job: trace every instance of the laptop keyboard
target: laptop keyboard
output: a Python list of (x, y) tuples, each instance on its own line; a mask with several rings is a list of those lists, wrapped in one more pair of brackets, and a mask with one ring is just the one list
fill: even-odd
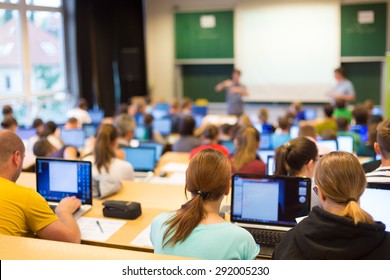
[(261, 245), (265, 245), (273, 247), (277, 245), (283, 237), (284, 236), (286, 232), (282, 231), (277, 231), (265, 230), (257, 228), (245, 228), (254, 238), (256, 243)]

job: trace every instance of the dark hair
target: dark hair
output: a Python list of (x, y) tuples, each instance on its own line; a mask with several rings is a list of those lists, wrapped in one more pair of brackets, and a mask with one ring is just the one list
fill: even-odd
[(327, 117), (331, 117), (333, 115), (334, 109), (332, 105), (330, 104), (326, 104), (323, 109), (324, 112)]
[(4, 105), (2, 109), (2, 113), (4, 117), (5, 116), (13, 114), (13, 108), (9, 105)]
[(346, 102), (345, 100), (340, 98), (336, 98), (335, 103), (335, 107), (338, 109), (342, 109), (346, 108)]
[(193, 135), (195, 127), (195, 121), (193, 117), (191, 116), (183, 116), (185, 117), (181, 117), (179, 121), (178, 132), (181, 136), (186, 136)]
[(279, 128), (281, 128), (283, 130), (289, 129), (289, 128), (291, 125), (290, 118), (286, 115), (287, 116), (279, 117), (278, 122)]
[(57, 125), (52, 121), (49, 121), (45, 123), (45, 126), (43, 132), (43, 136), (47, 137), (48, 136), (55, 133), (56, 129), (57, 129)]
[(218, 127), (215, 125), (210, 124), (209, 126), (208, 124), (204, 130), (201, 135), (206, 139), (212, 140), (216, 140), (218, 137)]
[(78, 122), (77, 118), (73, 117), (69, 117), (71, 118), (68, 118), (68, 123), (73, 124), (79, 123)]
[(78, 102), (78, 107), (82, 109), (88, 109), (88, 103), (86, 99), (84, 98), (80, 98)]
[(338, 131), (346, 131), (348, 130), (349, 122), (347, 118), (344, 117), (340, 117), (336, 119), (337, 127)]
[(338, 73), (341, 74), (344, 78), (345, 76), (345, 72), (344, 68), (340, 66), (340, 67), (337, 68), (333, 71)]
[(352, 114), (356, 124), (359, 125), (367, 125), (369, 113), (367, 109), (364, 105), (360, 104), (356, 104), (354, 107), (353, 111), (352, 109)]
[(106, 172), (109, 173), (109, 166), (112, 159), (116, 157), (115, 148), (114, 150), (113, 143), (118, 137), (116, 128), (110, 124), (102, 124), (99, 128), (96, 139), (94, 150), (95, 162), (98, 172), (101, 173), (101, 168), (105, 168)]
[(10, 116), (6, 116), (8, 117), (5, 117), (1, 123), (1, 125), (4, 129), (8, 129), (12, 127), (13, 126), (18, 126), (18, 122), (17, 121), (14, 117)]
[(50, 155), (55, 149), (53, 145), (46, 139), (48, 138), (42, 138), (36, 142), (33, 147), (33, 152), (35, 156), (45, 157)]
[(152, 114), (146, 114), (144, 117), (143, 121), (146, 126), (151, 126), (153, 122), (154, 118)]
[(40, 126), (44, 125), (43, 120), (41, 118), (38, 118), (34, 119), (34, 120), (32, 124), (32, 127), (35, 128), (39, 127)]
[(297, 137), (282, 145), (277, 148), (275, 152), (275, 175), (285, 175), (296, 176), (306, 164), (308, 164), (310, 160), (316, 161), (318, 154), (318, 148), (314, 142), (305, 137)]
[(226, 192), (230, 186), (231, 174), (231, 168), (229, 160), (226, 156), (217, 150), (209, 149), (204, 149), (196, 154), (191, 160), (186, 172), (186, 180), (185, 191), (192, 193), (192, 199), (182, 205), (180, 209), (168, 220), (164, 223), (168, 226), (163, 236), (163, 247), (169, 245), (173, 246), (178, 243), (184, 241), (207, 214), (203, 205), (205, 201), (215, 201), (221, 198)]
[(227, 124), (229, 123), (225, 123), (221, 125), (220, 125), (219, 129), (223, 134), (228, 135), (229, 135), (231, 128), (232, 130), (233, 125)]
[(127, 103), (121, 103), (116, 109), (115, 115), (128, 114), (128, 107), (129, 107)]

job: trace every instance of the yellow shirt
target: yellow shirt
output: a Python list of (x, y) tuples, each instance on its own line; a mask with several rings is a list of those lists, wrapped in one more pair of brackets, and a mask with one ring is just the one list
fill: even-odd
[(57, 217), (50, 208), (44, 198), (38, 193), (35, 190), (20, 186), (11, 181), (0, 177), (0, 234), (19, 236), (31, 236), (58, 219)]

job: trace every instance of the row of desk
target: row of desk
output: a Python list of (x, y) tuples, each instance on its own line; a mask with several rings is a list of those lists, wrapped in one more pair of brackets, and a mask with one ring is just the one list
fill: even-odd
[[(0, 236), (0, 243), (8, 245), (0, 253), (1, 259), (103, 259), (178, 259), (178, 257), (150, 254), (154, 250), (150, 247), (145, 247), (130, 244), (145, 228), (149, 226), (154, 218), (161, 213), (178, 209), (187, 199), (185, 194), (184, 185), (173, 184), (169, 185), (144, 182), (124, 181), (121, 190), (117, 193), (105, 199), (93, 199), (93, 206), (91, 210), (84, 215), (84, 217), (100, 219), (110, 219), (103, 216), (103, 201), (107, 199), (114, 200), (122, 200), (140, 202), (142, 210), (142, 215), (134, 220), (122, 220), (126, 223), (107, 240), (103, 242), (82, 239), (82, 245), (27, 238), (17, 237)], [(188, 164), (189, 158), (188, 153), (174, 153), (170, 152), (163, 155), (156, 169), (155, 174), (158, 174), (163, 166), (168, 163), (173, 163)], [(36, 189), (36, 177), (35, 173), (25, 173), (23, 171), (16, 184)], [(11, 244), (20, 244), (15, 247)], [(117, 249), (112, 251), (109, 248)], [(88, 245), (96, 245), (86, 247)]]

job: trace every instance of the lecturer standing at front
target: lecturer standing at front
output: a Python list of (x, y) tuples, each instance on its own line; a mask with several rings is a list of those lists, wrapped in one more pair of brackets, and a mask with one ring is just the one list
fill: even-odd
[(232, 78), (221, 82), (216, 85), (215, 90), (217, 93), (225, 89), (226, 93), (227, 113), (230, 115), (234, 115), (239, 116), (243, 114), (243, 103), (242, 96), (248, 96), (248, 93), (246, 87), (240, 83), (241, 72), (235, 68), (232, 73)]
[(356, 97), (355, 96), (355, 91), (352, 82), (345, 77), (344, 70), (342, 67), (340, 67), (334, 70), (334, 76), (337, 82), (336, 86), (333, 90), (331, 94), (332, 99), (333, 103), (334, 104), (337, 99), (341, 99), (345, 101), (348, 105), (348, 102), (355, 101)]

